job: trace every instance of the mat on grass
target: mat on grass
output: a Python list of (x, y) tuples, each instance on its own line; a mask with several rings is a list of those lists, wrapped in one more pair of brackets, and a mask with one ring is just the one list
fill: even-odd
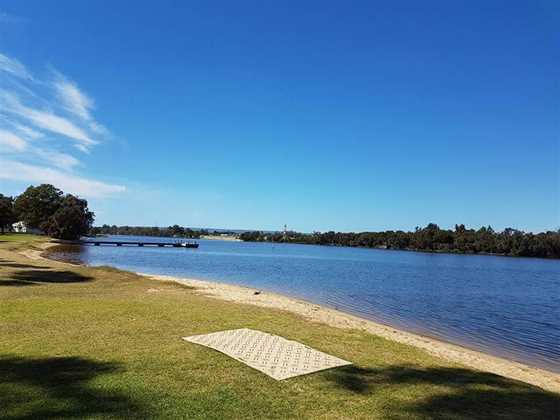
[(240, 329), (230, 330), (182, 338), (186, 341), (208, 347), (223, 353), (251, 367), (264, 373), (277, 380), (281, 380), (341, 366), (349, 365), (352, 363), (314, 349), (295, 341), (288, 340), (282, 337), (251, 329), (244, 328)]

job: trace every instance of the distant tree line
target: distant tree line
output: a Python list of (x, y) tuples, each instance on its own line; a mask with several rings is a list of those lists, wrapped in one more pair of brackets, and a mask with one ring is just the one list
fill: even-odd
[(322, 233), (318, 232), (311, 233), (283, 232), (268, 233), (257, 231), (243, 232), (239, 238), (245, 241), (260, 241), (341, 246), (436, 252), (482, 254), (492, 254), (514, 256), (551, 258), (560, 258), (560, 230), (535, 234), (514, 229), (508, 228), (500, 232), (495, 232), (490, 226), (481, 228), (477, 230), (466, 228), (464, 224), (456, 225), (454, 230), (441, 229), (438, 225), (431, 223), (423, 228), (417, 227), (414, 232), (398, 231), (347, 233), (330, 231)]
[(166, 227), (127, 226), (118, 226), (105, 224), (99, 227), (93, 227), (90, 231), (90, 235), (120, 235), (141, 236), (164, 237), (174, 237), (191, 238), (196, 239), (203, 235), (207, 235), (209, 234), (208, 230), (203, 229), (199, 230), (195, 230), (177, 225)]
[(36, 187), (31, 185), (22, 194), (16, 197), (5, 196), (0, 193), (0, 230), (3, 234), (7, 230), (11, 230), (12, 224), (18, 221), (23, 221), (27, 227), (41, 230), (47, 235), (60, 239), (74, 240), (87, 233), (90, 229), (94, 220), (94, 213), (89, 211), (87, 201), (71, 194), (67, 194), (50, 184), (42, 184)]

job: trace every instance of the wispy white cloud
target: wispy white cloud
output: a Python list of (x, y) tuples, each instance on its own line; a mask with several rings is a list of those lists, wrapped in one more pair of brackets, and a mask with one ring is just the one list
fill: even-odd
[(58, 187), (67, 192), (86, 197), (105, 197), (112, 194), (124, 192), (126, 187), (119, 185), (109, 184), (95, 180), (89, 179), (75, 175), (71, 175), (66, 172), (44, 167), (6, 160), (0, 159), (0, 179), (19, 181), (24, 181), (32, 183), (49, 183)]
[(23, 138), (17, 134), (8, 130), (0, 129), (0, 150), (6, 155), (17, 155), (21, 152), (25, 152), (26, 157), (45, 162), (55, 167), (66, 170), (70, 170), (79, 165), (80, 165), (80, 161), (72, 155), (52, 149), (44, 149), (33, 144)]
[(0, 53), (0, 71), (6, 72), (18, 77), (25, 79), (32, 79), (31, 74), (27, 71), (26, 67), (17, 60), (8, 57)]
[(43, 133), (42, 133), (24, 125), (19, 124), (15, 124), (14, 126), (18, 132), (19, 131), (23, 135), (28, 138), (33, 139), (37, 139), (43, 137)]
[(104, 126), (93, 118), (92, 112), (95, 108), (95, 102), (91, 97), (81, 90), (77, 84), (67, 78), (58, 71), (53, 70), (55, 78), (53, 85), (60, 103), (64, 106), (65, 110), (78, 117), (85, 123), (89, 130), (98, 135), (105, 136), (109, 136), (109, 130)]
[(91, 121), (92, 119), (90, 111), (94, 106), (94, 101), (88, 95), (81, 91), (75, 83), (67, 80), (59, 73), (57, 73), (57, 79), (54, 83), (54, 87), (61, 102), (68, 111), (87, 121)]
[(84, 165), (67, 149), (71, 146), (79, 151), (89, 153), (93, 147), (109, 135), (109, 131), (93, 117), (94, 100), (80, 89), (79, 85), (59, 72), (51, 69), (51, 76), (42, 80), (33, 76), (21, 62), (0, 53), (0, 150), (2, 154), (0, 161), (0, 179), (23, 182), (41, 183), (45, 182), (54, 184), (66, 191), (89, 197), (101, 197), (125, 191), (125, 186), (106, 183), (77, 174), (76, 169), (84, 169)]
[(0, 105), (4, 106), (7, 112), (21, 117), (34, 125), (38, 128), (47, 130), (57, 134), (63, 135), (78, 142), (83, 146), (89, 146), (97, 144), (84, 130), (68, 119), (58, 116), (51, 112), (39, 110), (23, 105), (17, 95), (11, 92), (3, 92), (0, 95)]
[(80, 165), (80, 161), (72, 155), (54, 150), (47, 150), (36, 147), (32, 147), (32, 153), (36, 156), (43, 159), (52, 165), (58, 168), (66, 170), (70, 170), (79, 165)]
[(0, 129), (0, 150), (17, 151), (21, 151), (25, 150), (27, 146), (27, 142), (25, 140), (13, 133), (5, 130)]

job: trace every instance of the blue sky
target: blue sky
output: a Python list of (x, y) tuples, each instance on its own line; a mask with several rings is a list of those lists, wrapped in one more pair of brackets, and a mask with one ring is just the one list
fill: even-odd
[(433, 221), (446, 228), (458, 223), (537, 231), (560, 228), (559, 84), (560, 6), (557, 1), (411, 2), (289, 2), (236, 2), (4, 1), (0, 3), (0, 193), (18, 194), (28, 185), (49, 182), (88, 199), (99, 224), (172, 225), (267, 229), (281, 229), (284, 224), (301, 231), (410, 229)]

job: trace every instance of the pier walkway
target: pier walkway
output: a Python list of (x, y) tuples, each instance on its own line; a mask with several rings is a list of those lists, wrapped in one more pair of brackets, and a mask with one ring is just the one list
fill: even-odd
[(191, 241), (173, 242), (159, 242), (137, 241), (118, 241), (96, 240), (87, 240), (83, 241), (79, 241), (78, 243), (84, 245), (90, 245), (99, 246), (103, 245), (118, 246), (137, 246), (142, 247), (146, 246), (163, 247), (186, 248), (198, 248), (199, 244), (196, 242)]

